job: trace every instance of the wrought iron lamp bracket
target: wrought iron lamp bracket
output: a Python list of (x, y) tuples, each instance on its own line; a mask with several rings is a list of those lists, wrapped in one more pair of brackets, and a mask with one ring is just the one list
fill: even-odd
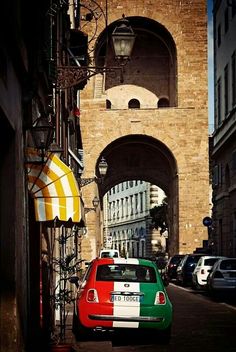
[(84, 213), (86, 214), (91, 211), (95, 211), (96, 213), (96, 208), (94, 207), (95, 208), (90, 207), (92, 208), (84, 208)]
[(87, 80), (97, 74), (111, 73), (115, 70), (119, 70), (122, 72), (123, 68), (122, 66), (114, 67), (95, 67), (79, 66), (81, 67), (75, 66), (59, 66), (57, 70), (57, 84), (56, 84), (58, 89), (66, 89), (78, 85), (83, 82)]
[(97, 182), (95, 183), (100, 184), (103, 182), (104, 177), (99, 177), (101, 178), (95, 177), (91, 178), (80, 178), (79, 177), (78, 182), (81, 188), (93, 182)]
[(78, 181), (78, 182), (81, 188), (82, 187), (83, 187), (93, 182), (96, 182), (97, 178), (96, 180), (96, 177), (92, 177), (94, 178), (80, 178)]

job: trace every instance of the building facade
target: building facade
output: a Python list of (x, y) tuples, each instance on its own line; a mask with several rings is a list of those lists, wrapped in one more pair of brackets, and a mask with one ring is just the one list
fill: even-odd
[(211, 242), (214, 253), (229, 256), (236, 256), (236, 35), (236, 5), (235, 1), (214, 1), (213, 15), (214, 21), (214, 74), (215, 96), (215, 129), (213, 135), (213, 151), (212, 155), (213, 163), (213, 228), (211, 232)]
[[(188, 1), (149, 1), (121, 2), (116, 0), (107, 2), (107, 21), (92, 21), (86, 24), (88, 29), (91, 57), (91, 61), (95, 67), (104, 67), (104, 74), (98, 74), (91, 77), (85, 89), (81, 92), (80, 107), (81, 114), (80, 119), (84, 153), (84, 178), (98, 176), (97, 167), (100, 157), (104, 156), (108, 164), (107, 174), (102, 183), (93, 183), (83, 188), (84, 206), (89, 206), (95, 195), (100, 197), (101, 210), (103, 211), (102, 199), (105, 194), (117, 184), (131, 180), (142, 180), (158, 186), (167, 194), (170, 210), (169, 254), (182, 253), (190, 253), (202, 246), (208, 235), (207, 230), (202, 223), (203, 218), (209, 214), (208, 124), (207, 61), (207, 4), (206, 0)], [(114, 56), (111, 41), (106, 41), (122, 18), (122, 13), (125, 15), (136, 36), (131, 58), (123, 68), (121, 77)], [(98, 255), (98, 249), (94, 237), (102, 221), (98, 213), (90, 212), (87, 217), (88, 234), (83, 244), (84, 256), (87, 260), (92, 255)], [(103, 1), (96, 2), (105, 10)], [(108, 67), (117, 69), (109, 72)]]
[[(79, 250), (81, 238), (80, 233), (83, 215), (83, 207), (77, 180), (79, 169), (82, 165), (78, 152), (81, 147), (79, 119), (75, 112), (77, 104), (78, 91), (81, 87), (68, 86), (64, 89), (59, 89), (57, 70), (72, 58), (68, 52), (74, 33), (68, 16), (73, 4), (68, 1), (40, 1), (33, 4), (29, 1), (15, 0), (2, 3), (0, 17), (0, 150), (0, 248), (1, 270), (0, 324), (1, 328), (0, 351), (39, 351), (48, 349), (54, 329), (55, 286), (58, 292), (66, 294), (65, 280), (58, 274), (60, 263), (64, 265), (64, 274), (68, 272), (67, 263), (72, 267), (80, 258)], [(38, 138), (33, 138), (33, 130), (39, 132)], [(75, 16), (73, 10), (72, 23)], [(81, 37), (81, 32), (76, 33)]]
[(106, 212), (104, 210), (104, 246), (108, 248), (118, 249), (121, 255), (127, 257), (150, 257), (155, 255), (160, 249), (164, 254), (165, 250), (165, 238), (160, 235), (159, 231), (153, 229), (150, 214), (150, 208), (155, 206), (161, 204), (164, 194), (162, 190), (156, 186), (150, 184), (139, 180), (129, 180), (115, 186), (106, 193), (104, 201)]

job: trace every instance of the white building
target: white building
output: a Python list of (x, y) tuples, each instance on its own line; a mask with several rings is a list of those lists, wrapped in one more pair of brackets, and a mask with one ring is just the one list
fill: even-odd
[(104, 197), (104, 247), (118, 249), (120, 250), (121, 255), (131, 257), (144, 257), (154, 255), (160, 247), (165, 251), (165, 239), (159, 233), (159, 232), (151, 227), (150, 208), (161, 203), (166, 194), (158, 187), (146, 182), (138, 180), (129, 180), (121, 183), (113, 187)]

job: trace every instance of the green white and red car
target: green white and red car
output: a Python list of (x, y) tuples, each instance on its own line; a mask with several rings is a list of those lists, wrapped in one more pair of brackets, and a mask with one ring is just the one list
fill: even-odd
[[(138, 329), (147, 329), (160, 332), (161, 339), (165, 342), (169, 342), (171, 333), (172, 315), (172, 305), (168, 297), (166, 290), (155, 263), (149, 260), (132, 258), (127, 259), (123, 258), (96, 258), (91, 263), (87, 269), (83, 278), (79, 283), (77, 296), (76, 307), (73, 322), (73, 332), (78, 340), (82, 338), (89, 330), (113, 330), (125, 328)], [(140, 273), (144, 275), (140, 277)]]

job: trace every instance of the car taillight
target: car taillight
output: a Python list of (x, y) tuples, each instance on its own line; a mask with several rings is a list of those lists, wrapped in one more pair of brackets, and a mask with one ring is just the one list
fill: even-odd
[(160, 291), (159, 290), (156, 294), (155, 300), (154, 304), (157, 305), (161, 305), (166, 304), (166, 298), (164, 292)]
[(220, 271), (216, 271), (214, 274), (214, 278), (223, 278), (223, 276), (221, 272)]
[(89, 289), (87, 293), (87, 301), (91, 303), (97, 303), (99, 302), (97, 292), (95, 289)]

